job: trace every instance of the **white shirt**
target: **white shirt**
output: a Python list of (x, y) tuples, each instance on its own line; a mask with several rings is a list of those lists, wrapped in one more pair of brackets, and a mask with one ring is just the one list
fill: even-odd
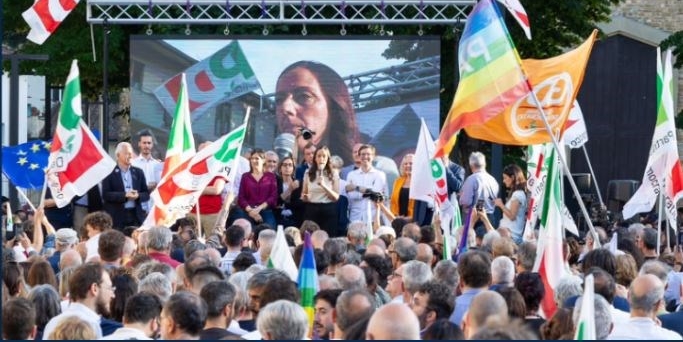
[(630, 319), (631, 318), (629, 313), (618, 309), (616, 308), (612, 305), (611, 307), (610, 305), (610, 310), (612, 317), (612, 321), (614, 324), (616, 326), (624, 324), (628, 324), (628, 323)]
[(153, 340), (149, 337), (142, 331), (137, 329), (123, 327), (118, 329), (113, 333), (102, 338), (99, 340), (128, 340), (132, 339), (141, 340)]
[[(361, 168), (351, 171), (347, 177), (347, 183), (356, 186), (371, 189), (376, 192), (382, 192), (387, 198), (387, 188), (386, 177), (383, 172), (371, 167), (366, 173)], [(370, 201), (370, 198), (363, 198), (362, 193), (354, 189), (346, 193), (349, 201), (349, 218), (350, 222), (358, 221), (367, 222), (373, 218), (367, 218), (367, 206)], [(371, 213), (374, 217), (376, 208), (374, 205), (371, 205)]]
[(97, 313), (81, 303), (72, 302), (62, 313), (52, 318), (45, 327), (43, 334), (43, 340), (49, 340), (49, 335), (53, 332), (55, 328), (65, 317), (76, 316), (90, 324), (94, 330), (97, 338), (102, 338), (102, 331), (100, 325), (100, 317)]
[(245, 330), (240, 327), (238, 321), (233, 319), (234, 320), (231, 320), (230, 324), (227, 329), (227, 331), (235, 334), (241, 336), (249, 332)]
[(679, 340), (683, 339), (678, 333), (658, 326), (651, 318), (641, 317), (631, 317), (625, 324), (615, 325), (607, 340), (631, 340), (635, 339), (646, 340)]
[[(141, 155), (131, 160), (131, 164), (136, 167), (142, 169), (147, 183), (154, 183), (158, 184), (160, 180), (161, 175), (161, 171), (163, 168), (163, 163), (160, 161), (150, 156), (150, 158), (146, 158)], [(150, 205), (148, 201), (142, 203), (142, 209), (149, 212)]]

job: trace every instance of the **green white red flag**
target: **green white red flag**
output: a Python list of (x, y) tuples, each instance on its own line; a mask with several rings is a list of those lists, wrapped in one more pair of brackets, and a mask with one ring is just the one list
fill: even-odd
[(554, 299), (554, 291), (560, 281), (566, 274), (562, 249), (563, 242), (562, 225), (563, 213), (562, 215), (561, 194), (557, 167), (558, 161), (556, 152), (553, 148), (549, 155), (547, 180), (545, 189), (541, 215), (541, 226), (537, 246), (537, 254), (533, 270), (541, 276), (545, 290), (545, 294), (541, 303), (540, 310), (543, 315), (547, 319), (553, 316), (557, 308)]
[(77, 60), (73, 60), (65, 86), (62, 106), (60, 107), (58, 121), (52, 143), (50, 155), (48, 160), (47, 183), (57, 206), (61, 208), (69, 204), (74, 197), (83, 195), (94, 186), (101, 182), (114, 168), (116, 163), (103, 148), (82, 119), (81, 93)]
[(594, 278), (591, 273), (584, 278), (584, 292), (581, 301), (579, 321), (576, 328), (575, 336), (574, 340), (597, 340), (597, 335), (595, 323), (595, 303), (594, 282)]
[(172, 170), (163, 178), (150, 196), (154, 202), (153, 210), (149, 214), (143, 225), (148, 226), (157, 224), (170, 225), (178, 218), (185, 216), (197, 202), (201, 193), (215, 176), (224, 175), (228, 179), (234, 179), (233, 173), (237, 172), (236, 160), (239, 156), (246, 131), (248, 115), (244, 123), (232, 131), (198, 151), (193, 157)]
[(667, 50), (663, 67), (659, 50), (657, 56), (657, 84), (658, 102), (656, 124), (649, 155), (642, 183), (638, 189), (625, 205), (622, 212), (624, 219), (628, 219), (638, 213), (649, 212), (657, 201), (663, 189), (666, 203), (665, 207), (668, 220), (672, 227), (677, 227), (676, 220), (676, 202), (683, 194), (683, 180), (678, 152), (678, 147), (674, 117), (673, 96), (671, 50)]
[(186, 76), (183, 72), (180, 77), (180, 88), (178, 94), (178, 99), (174, 113), (174, 117), (169, 135), (168, 146), (162, 172), (162, 178), (183, 162), (189, 160), (196, 152), (194, 140), (191, 127), (190, 112), (186, 82)]

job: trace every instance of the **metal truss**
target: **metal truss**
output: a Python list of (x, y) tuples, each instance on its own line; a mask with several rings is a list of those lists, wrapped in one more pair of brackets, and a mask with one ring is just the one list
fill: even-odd
[(326, 0), (205, 0), (87, 0), (87, 21), (92, 24), (181, 24), (185, 25), (270, 24), (306, 24), (317, 25), (326, 24), (429, 25), (464, 23), (470, 8), (475, 4), (477, 0), (424, 0), (420, 1), (398, 0), (369, 1), (363, 0), (330, 1)]

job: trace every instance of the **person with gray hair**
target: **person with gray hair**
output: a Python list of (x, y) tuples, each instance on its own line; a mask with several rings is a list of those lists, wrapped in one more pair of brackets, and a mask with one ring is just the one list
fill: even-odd
[(264, 340), (302, 340), (306, 338), (308, 333), (308, 318), (306, 313), (302, 307), (298, 304), (287, 300), (279, 300), (265, 306), (261, 311), (257, 321), (257, 328), (259, 332)]
[(659, 278), (651, 274), (644, 274), (635, 278), (629, 289), (629, 301), (631, 317), (627, 323), (623, 324), (615, 325), (608, 338), (619, 340), (633, 339), (656, 340), (680, 340), (683, 338), (679, 334), (670, 330), (660, 327), (656, 319), (656, 315), (660, 307), (663, 303), (664, 285)]
[[(493, 214), (496, 207), (494, 202), (498, 195), (499, 191), (499, 185), (496, 179), (486, 171), (486, 157), (480, 152), (472, 152), (469, 158), (469, 165), (472, 172), (465, 180), (461, 189), (459, 201), (464, 213), (469, 213), (471, 209), (476, 209), (481, 203), (481, 208), (487, 215), (491, 223), (496, 227), (498, 222), (494, 219)], [(475, 226), (478, 237), (482, 237), (485, 233), (485, 229), (480, 219)]]
[(275, 230), (271, 229), (264, 229), (259, 232), (257, 241), (258, 245), (258, 250), (253, 253), (254, 257), (259, 265), (266, 264), (274, 243), (276, 236)]
[(357, 290), (351, 290), (343, 291), (338, 298), (335, 307), (336, 314), (333, 318), (334, 322), (334, 339), (345, 339), (346, 331), (355, 323), (361, 321), (370, 317), (375, 310), (375, 301), (373, 296), (366, 290), (355, 289)]
[(428, 244), (424, 243), (420, 243), (417, 245), (417, 249), (416, 260), (420, 261), (430, 266), (431, 267), (433, 263), (434, 259), (434, 255), (432, 247)]
[(76, 231), (70, 228), (62, 228), (57, 230), (55, 234), (55, 251), (47, 260), (50, 264), (55, 274), (58, 274), (60, 270), (59, 265), (62, 252), (63, 253), (74, 248), (78, 242), (78, 235)]
[(367, 234), (367, 227), (366, 223), (359, 221), (354, 221), (349, 224), (347, 230), (347, 238), (350, 244), (356, 248), (356, 250), (365, 250), (366, 246), (365, 247), (365, 242)]
[(59, 261), (59, 267), (60, 271), (69, 268), (74, 268), (82, 265), (83, 259), (80, 253), (74, 249), (70, 249), (61, 253)]
[(403, 303), (407, 304), (411, 302), (414, 295), (420, 288), (424, 284), (432, 279), (433, 275), (430, 267), (424, 263), (416, 260), (412, 260), (402, 265), (403, 296)]
[(436, 265), (433, 270), (433, 275), (435, 280), (445, 284), (452, 290), (454, 295), (458, 287), (460, 279), (456, 263), (451, 260), (440, 260)]
[(116, 165), (110, 174), (105, 177), (101, 183), (101, 188), (104, 211), (111, 215), (113, 222), (113, 227), (120, 231), (129, 226), (140, 226), (145, 220), (146, 213), (141, 204), (150, 200), (150, 194), (146, 178), (143, 170), (137, 167), (132, 165), (133, 149), (129, 143), (125, 142), (120, 142), (116, 148)]
[(488, 320), (504, 321), (508, 319), (508, 310), (506, 300), (497, 292), (488, 290), (484, 290), (473, 297), (469, 310), (464, 314), (462, 326), (465, 338), (469, 339), (481, 329), (485, 326)]
[(414, 260), (417, 255), (417, 244), (413, 239), (402, 237), (395, 240), (393, 244), (389, 247), (388, 251), (391, 257), (393, 267), (396, 269), (409, 261)]
[(580, 296), (583, 292), (583, 280), (579, 277), (572, 275), (568, 275), (561, 278), (558, 283), (554, 291), (554, 300), (558, 308), (565, 307), (565, 303), (568, 299), (573, 297)]
[(167, 302), (173, 293), (173, 287), (170, 280), (163, 274), (159, 272), (153, 272), (144, 278), (139, 282), (138, 287), (139, 292), (148, 292), (157, 295), (162, 302), (163, 303)]
[(181, 263), (175, 260), (170, 257), (171, 244), (173, 239), (171, 230), (164, 226), (153, 226), (147, 232), (147, 245), (148, 251), (147, 255), (151, 258), (159, 262), (167, 264), (173, 268), (177, 268)]
[(366, 340), (420, 340), (420, 326), (417, 318), (410, 308), (403, 304), (395, 303), (390, 303), (381, 307), (372, 315), (368, 324), (366, 335)]
[(659, 278), (666, 288), (669, 274), (672, 270), (670, 266), (658, 260), (647, 260), (641, 267), (639, 271), (639, 275), (651, 274)]
[[(594, 315), (595, 319), (594, 323), (596, 330), (596, 340), (606, 340), (614, 326), (611, 310), (611, 306), (604, 297), (599, 294), (595, 294), (594, 299)], [(576, 301), (572, 315), (573, 322), (575, 327), (579, 327), (579, 321), (582, 308), (582, 296), (579, 296)]]
[(656, 260), (657, 256), (657, 231), (653, 228), (646, 227), (642, 232), (640, 236), (636, 241), (638, 247), (642, 253), (645, 260)]
[(54, 287), (48, 284), (43, 284), (41, 285), (37, 285), (32, 288), (28, 295), (28, 299), (36, 310), (35, 323), (37, 330), (36, 339), (38, 340), (42, 339), (42, 334), (45, 327), (49, 320), (61, 313), (60, 296)]
[(533, 271), (533, 267), (535, 262), (536, 257), (536, 253), (537, 247), (535, 243), (530, 241), (525, 241), (519, 245), (517, 250), (516, 257), (516, 268), (517, 274), (524, 272), (529, 272)]
[(491, 264), (492, 285), (497, 286), (514, 286), (515, 269), (514, 264), (511, 259), (505, 256), (499, 256), (494, 259)]
[(336, 271), (335, 277), (339, 284), (342, 290), (361, 289), (367, 289), (367, 284), (365, 274), (361, 268), (355, 265), (348, 264), (341, 267), (337, 273)]

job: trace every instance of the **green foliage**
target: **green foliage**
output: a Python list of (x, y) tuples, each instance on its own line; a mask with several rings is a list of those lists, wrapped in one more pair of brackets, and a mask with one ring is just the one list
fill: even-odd
[[(673, 55), (676, 61), (673, 67), (680, 69), (683, 67), (683, 31), (679, 31), (668, 37), (668, 38), (661, 42), (660, 46), (663, 51), (669, 48), (672, 48)], [(683, 108), (676, 117), (676, 127), (683, 130)]]

